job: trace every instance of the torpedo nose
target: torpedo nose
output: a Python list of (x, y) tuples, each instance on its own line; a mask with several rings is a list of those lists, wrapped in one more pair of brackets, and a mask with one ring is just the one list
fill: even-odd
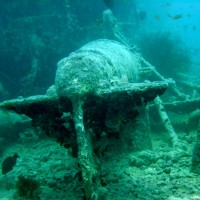
[[(73, 55), (67, 58), (62, 59), (58, 64), (58, 68), (56, 76), (55, 83), (58, 92), (60, 96), (65, 96), (70, 97), (76, 95), (85, 95), (86, 93), (90, 93), (94, 91), (99, 87), (101, 80), (106, 79), (106, 74), (101, 69), (101, 65), (98, 61), (97, 57), (99, 56), (97, 55), (94, 60), (92, 56), (93, 55), (84, 55), (80, 54)], [(109, 67), (105, 65), (104, 67)]]
[(58, 62), (58, 67), (56, 75), (55, 84), (57, 91), (59, 96), (71, 98), (75, 95), (84, 96), (88, 93), (92, 93), (100, 89), (104, 89), (106, 86), (108, 90), (112, 86), (122, 82), (125, 83), (134, 83), (138, 81), (138, 72), (140, 67), (140, 63), (139, 56), (133, 53), (126, 47), (117, 42), (108, 40), (97, 40), (87, 44), (77, 51), (71, 54), (67, 57)]

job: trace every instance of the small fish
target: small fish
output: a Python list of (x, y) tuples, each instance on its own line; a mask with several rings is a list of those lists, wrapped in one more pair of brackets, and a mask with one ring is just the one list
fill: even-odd
[(159, 21), (160, 20), (160, 16), (158, 14), (157, 16), (156, 14), (155, 19)]
[(164, 7), (168, 7), (172, 5), (169, 3), (164, 4), (162, 6)]
[(7, 173), (12, 170), (15, 165), (16, 165), (17, 159), (18, 157), (19, 159), (19, 155), (16, 153), (12, 156), (10, 156), (5, 159), (2, 164), (2, 173), (3, 175)]
[(114, 5), (114, 1), (112, 0), (103, 0), (103, 1), (105, 4), (109, 9), (113, 9)]
[(138, 11), (138, 13), (137, 14), (139, 19), (141, 20), (145, 20), (147, 16), (147, 15), (146, 11)]
[(188, 25), (186, 23), (183, 27), (185, 31), (188, 29)]
[(177, 20), (182, 18), (183, 16), (180, 14), (176, 14), (178, 15), (169, 15), (167, 16), (174, 20)]
[(196, 30), (196, 26), (193, 26), (192, 29), (194, 32)]

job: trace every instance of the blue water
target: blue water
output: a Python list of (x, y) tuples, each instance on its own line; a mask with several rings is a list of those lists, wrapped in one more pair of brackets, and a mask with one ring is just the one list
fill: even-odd
[[(172, 33), (172, 36), (176, 37), (180, 37), (191, 53), (193, 61), (193, 71), (200, 73), (200, 42), (199, 38), (200, 32), (200, 2), (197, 0), (178, 0), (164, 1), (156, 0), (152, 1), (148, 0), (144, 1), (138, 1), (137, 8), (139, 10), (145, 10), (147, 13), (147, 18), (141, 24), (142, 30), (146, 32), (154, 32), (158, 31), (164, 32), (168, 32)], [(181, 19), (173, 19), (169, 17), (169, 15), (173, 16), (177, 15), (181, 15)]]

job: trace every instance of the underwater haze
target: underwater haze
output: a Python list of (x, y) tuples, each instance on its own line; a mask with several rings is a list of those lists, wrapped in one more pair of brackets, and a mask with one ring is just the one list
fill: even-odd
[(146, 10), (148, 14), (148, 17), (146, 21), (143, 25), (144, 31), (151, 32), (167, 32), (171, 33), (175, 37), (180, 37), (183, 42), (182, 45), (186, 45), (188, 49), (187, 50), (190, 54), (192, 58), (192, 68), (195, 72), (199, 74), (199, 51), (200, 43), (198, 39), (199, 33), (199, 24), (200, 12), (199, 14), (200, 5), (198, 0), (189, 1), (185, 0), (181, 1), (161, 1), (157, 0), (153, 1), (142, 1), (142, 0), (138, 2), (138, 9)]
[(0, 0), (0, 155), (0, 200), (138, 200), (200, 200), (200, 42), (199, 38), (200, 32), (200, 1), (195, 0), (51, 0)]

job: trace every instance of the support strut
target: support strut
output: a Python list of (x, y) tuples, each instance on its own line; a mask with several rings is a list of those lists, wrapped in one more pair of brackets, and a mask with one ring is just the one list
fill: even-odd
[(83, 102), (80, 100), (75, 100), (73, 106), (73, 115), (77, 137), (78, 149), (78, 157), (81, 170), (82, 174), (82, 179), (84, 187), (86, 198), (89, 200), (94, 200), (105, 199), (105, 196), (106, 190), (101, 186), (98, 172), (98, 168), (96, 164), (95, 163), (92, 150), (92, 147), (89, 134), (86, 131), (84, 125), (83, 116), (83, 112), (82, 108)]
[(158, 111), (161, 118), (163, 124), (169, 135), (171, 139), (172, 146), (175, 148), (179, 146), (178, 138), (176, 133), (167, 114), (163, 105), (162, 101), (158, 95), (154, 100), (155, 105)]

